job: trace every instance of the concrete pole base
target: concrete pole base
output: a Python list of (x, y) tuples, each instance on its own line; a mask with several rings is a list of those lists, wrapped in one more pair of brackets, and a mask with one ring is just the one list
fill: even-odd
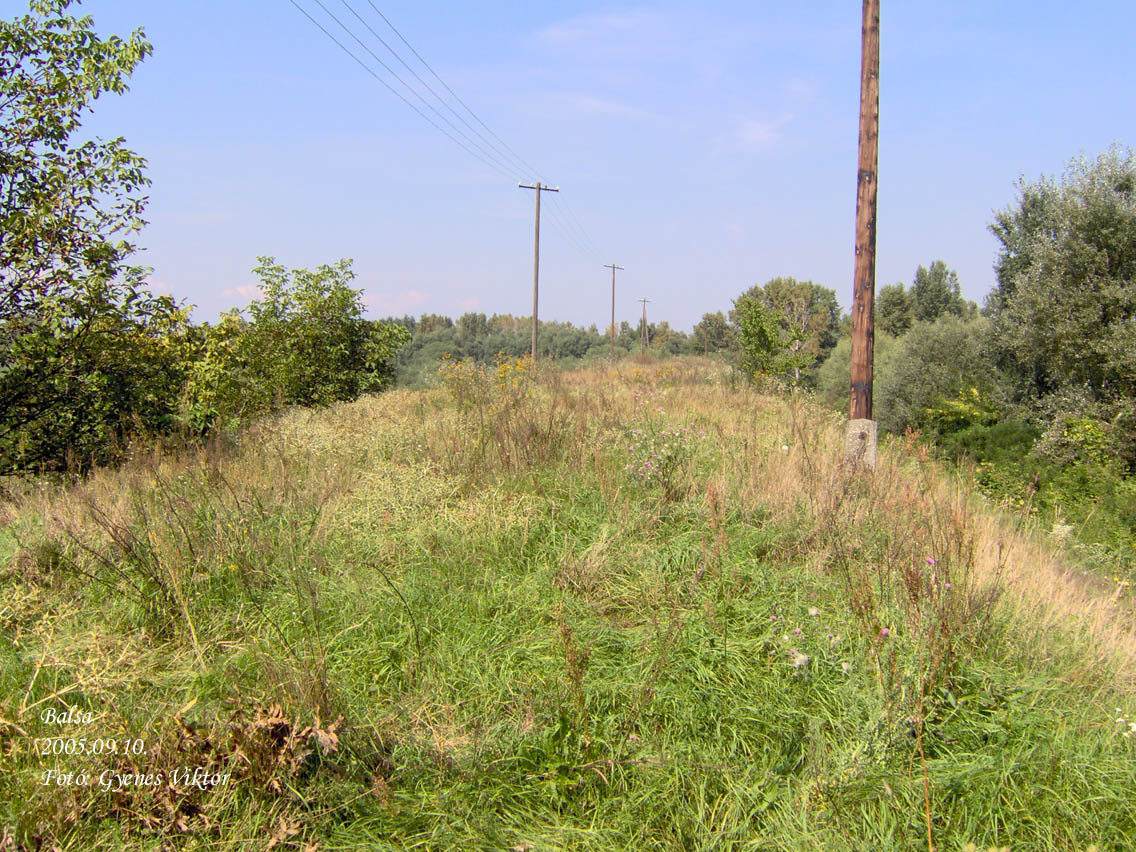
[(877, 425), (874, 420), (866, 419), (853, 419), (848, 422), (846, 431), (845, 464), (853, 468), (875, 469), (877, 457)]

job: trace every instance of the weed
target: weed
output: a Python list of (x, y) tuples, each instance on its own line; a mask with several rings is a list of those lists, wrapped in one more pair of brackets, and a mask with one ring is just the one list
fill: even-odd
[[(558, 372), (504, 359), (491, 369), (452, 367), (433, 390), (391, 393), (322, 411), (292, 410), (208, 448), (141, 454), (121, 471), (96, 471), (79, 483), (8, 488), (0, 589), (0, 848), (291, 848), (664, 850), (669, 849), (904, 850), (917, 846), (1056, 850), (1125, 848), (1136, 829), (1130, 713), (1102, 716), (1100, 708), (1131, 707), (1136, 666), (1129, 587), (1088, 580), (1057, 559), (1050, 534), (1024, 515), (993, 512), (914, 443), (883, 443), (874, 476), (852, 476), (843, 465), (842, 427), (800, 397), (764, 397), (710, 361), (637, 359), (594, 371)], [(40, 712), (73, 704), (96, 717), (79, 735), (144, 738), (148, 753), (98, 767), (146, 774), (193, 764), (229, 782), (118, 792), (45, 787), (30, 742), (53, 734)], [(634, 476), (631, 429), (673, 444), (670, 479)]]

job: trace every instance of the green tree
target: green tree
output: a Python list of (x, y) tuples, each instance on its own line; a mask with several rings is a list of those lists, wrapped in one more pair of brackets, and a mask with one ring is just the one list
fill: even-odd
[[(749, 288), (742, 296), (757, 300), (779, 318), (783, 334), (793, 339), (790, 350), (794, 355), (799, 354), (800, 368), (815, 366), (826, 357), (837, 342), (840, 317), (840, 308), (834, 291), (810, 281), (799, 281), (792, 277), (776, 277), (762, 285)], [(732, 321), (738, 323), (737, 308), (730, 315)]]
[(302, 269), (289, 270), (270, 257), (260, 257), (260, 265), (253, 271), (261, 278), (262, 299), (250, 302), (248, 338), (255, 359), (254, 366), (274, 394), (279, 394), (285, 404), (322, 405), (356, 398), (361, 393), (382, 390), (390, 379), (386, 362), (409, 336), (402, 326), (366, 321), (360, 291), (348, 286), (354, 278), (350, 260), (341, 260), (333, 265), (323, 264), (313, 271)]
[(799, 380), (801, 369), (813, 360), (810, 354), (801, 350), (800, 345), (805, 338), (800, 327), (790, 325), (786, 330), (784, 318), (775, 310), (766, 305), (763, 300), (747, 292), (737, 299), (731, 312), (737, 329), (739, 349), (739, 367), (751, 378), (777, 378), (791, 374), (793, 381)]
[(985, 400), (997, 394), (988, 348), (988, 322), (981, 318), (961, 318), (949, 313), (932, 322), (916, 323), (909, 332), (897, 341), (894, 354), (886, 363), (886, 368), (877, 370), (874, 397), (875, 418), (882, 430), (901, 434), (907, 427), (926, 428), (930, 423), (927, 413), (940, 407), (944, 400), (953, 400), (973, 389)]
[(289, 405), (317, 406), (356, 399), (360, 394), (385, 389), (393, 379), (392, 357), (411, 337), (404, 325), (373, 321), (364, 318), (361, 291), (348, 286), (354, 277), (349, 259), (311, 269), (289, 269), (263, 256), (254, 272), (260, 277), (261, 298), (250, 303), (245, 321), (237, 311), (226, 315), (217, 326), (207, 329), (202, 353), (192, 366), (186, 401), (186, 417), (194, 428), (204, 431), (220, 423), (229, 427), (255, 414)]
[[(851, 381), (851, 336), (842, 336), (830, 355), (817, 370), (816, 383), (817, 395), (827, 405), (845, 413), (849, 410)], [(880, 377), (888, 374), (892, 367), (900, 340), (883, 331), (875, 334), (874, 349), (874, 372), (877, 382)], [(873, 399), (874, 418), (879, 421), (881, 408), (879, 400)]]
[(881, 288), (876, 298), (875, 311), (876, 327), (878, 331), (897, 337), (906, 333), (915, 321), (914, 306), (912, 296), (903, 283), (898, 283)]
[[(986, 402), (1002, 398), (990, 365), (987, 347), (989, 322), (982, 318), (963, 318), (947, 315), (932, 323), (915, 323), (907, 334), (898, 338), (882, 330), (875, 336), (873, 416), (883, 431), (901, 434), (907, 427), (924, 428), (930, 425), (930, 415), (946, 401), (956, 400), (962, 392), (972, 396), (972, 389)], [(851, 339), (845, 336), (817, 372), (818, 397), (838, 410), (848, 411), (850, 387)]]
[(453, 320), (445, 316), (434, 314), (423, 314), (420, 318), (418, 324), (418, 330), (424, 334), (430, 334), (445, 328), (452, 328), (454, 325)]
[(936, 259), (929, 269), (920, 265), (915, 274), (910, 294), (914, 319), (920, 321), (931, 322), (946, 314), (963, 316), (970, 312), (967, 302), (962, 299), (957, 272), (949, 270), (945, 262)]
[(706, 355), (730, 351), (734, 348), (736, 341), (736, 330), (731, 326), (724, 313), (720, 312), (706, 313), (694, 327), (689, 342), (688, 349), (693, 353)]
[(1097, 420), (1111, 437), (1113, 453), (1136, 470), (1136, 153), (1115, 146), (1094, 160), (1075, 159), (1059, 180), (1043, 177), (1034, 182), (1019, 181), (1017, 202), (996, 215), (991, 230), (1002, 245), (996, 265), (997, 285), (987, 304), (993, 320), (993, 345), (999, 364), (1014, 378), (1018, 398), (1040, 415), (1073, 414)]
[(485, 313), (468, 312), (460, 317), (457, 323), (459, 337), (463, 343), (468, 343), (478, 338), (489, 334), (489, 326)]
[(663, 321), (652, 325), (650, 336), (652, 347), (658, 350), (662, 355), (679, 355), (685, 350), (687, 343), (687, 335), (672, 328), (668, 321)]
[(143, 285), (145, 270), (127, 264), (136, 247), (126, 238), (141, 227), (145, 185), (144, 160), (125, 147), (123, 140), (77, 139), (83, 121), (99, 94), (125, 92), (127, 78), (152, 49), (142, 33), (102, 39), (94, 32), (92, 18), (68, 15), (70, 0), (32, 0), (28, 15), (0, 23), (0, 468), (62, 467), (66, 451), (82, 459), (105, 456), (112, 442), (139, 421), (146, 428), (158, 426), (170, 416), (176, 395), (166, 396), (151, 384), (178, 380), (164, 358), (160, 368), (143, 362), (149, 343), (181, 334), (186, 315), (170, 298), (150, 296)]

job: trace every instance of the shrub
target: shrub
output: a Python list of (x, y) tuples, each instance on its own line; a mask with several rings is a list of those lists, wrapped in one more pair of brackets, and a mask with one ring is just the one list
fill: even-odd
[(122, 457), (129, 434), (162, 434), (176, 427), (178, 401), (194, 347), (195, 331), (188, 323), (187, 312), (167, 296), (152, 297), (141, 290), (118, 302), (106, 289), (103, 296), (93, 296), (82, 346), (72, 344), (67, 335), (60, 336), (44, 331), (21, 335), (8, 354), (7, 372), (0, 378), (0, 398), (6, 380), (17, 381), (21, 375), (32, 376), (22, 387), (19, 399), (0, 414), (0, 470), (11, 472), (38, 470), (85, 470), (95, 465), (115, 462)]
[(235, 312), (225, 315), (217, 326), (205, 326), (197, 356), (190, 368), (183, 404), (183, 418), (192, 431), (203, 432), (216, 425), (232, 425), (258, 413), (290, 405), (318, 406), (355, 399), (363, 393), (381, 391), (393, 381), (392, 356), (411, 336), (405, 326), (364, 319), (361, 292), (348, 286), (354, 276), (349, 259), (310, 270), (289, 270), (265, 256), (255, 271), (261, 278), (262, 298), (249, 304), (247, 321)]
[(170, 298), (151, 296), (143, 285), (145, 269), (127, 264), (136, 247), (128, 239), (143, 226), (145, 161), (125, 147), (124, 140), (75, 139), (99, 95), (125, 93), (130, 74), (152, 51), (142, 32), (100, 39), (90, 17), (69, 15), (70, 0), (34, 0), (25, 16), (0, 23), (0, 472), (84, 466), (111, 459), (135, 419), (147, 430), (163, 427), (173, 408), (167, 386), (178, 383), (178, 360), (167, 355), (186, 318)]
[(646, 488), (660, 488), (667, 499), (677, 499), (680, 495), (682, 477), (692, 460), (695, 443), (691, 430), (683, 426), (666, 426), (649, 419), (641, 421), (641, 428), (631, 429), (627, 434), (630, 459), (625, 470), (635, 482)]
[(790, 325), (785, 329), (783, 318), (775, 309), (768, 307), (752, 295), (744, 295), (735, 301), (735, 308), (732, 314), (737, 324), (740, 368), (750, 379), (775, 378), (790, 375), (794, 381), (799, 379), (801, 369), (814, 361), (815, 357), (801, 348), (806, 338), (798, 326)]
[(947, 457), (952, 458), (965, 457), (977, 462), (1013, 463), (1027, 457), (1041, 433), (1034, 425), (1020, 420), (1009, 419), (993, 423), (973, 423), (952, 433), (937, 435), (937, 443)]
[[(837, 410), (848, 411), (851, 378), (850, 373), (851, 349), (851, 341), (849, 337), (842, 337), (827, 359), (822, 363), (817, 372), (817, 394), (825, 404)], [(877, 377), (888, 374), (892, 368), (899, 346), (896, 338), (888, 334), (878, 332), (875, 337), (874, 353), (875, 371)], [(879, 419), (880, 402), (878, 398), (873, 402), (877, 419)]]
[(987, 322), (980, 318), (965, 320), (948, 314), (931, 323), (916, 323), (901, 340), (894, 358), (877, 371), (875, 385), (875, 415), (881, 429), (900, 434), (908, 427), (921, 428), (926, 425), (924, 414), (942, 400), (957, 398), (959, 393), (974, 388), (985, 396), (994, 391), (991, 365), (986, 349)]

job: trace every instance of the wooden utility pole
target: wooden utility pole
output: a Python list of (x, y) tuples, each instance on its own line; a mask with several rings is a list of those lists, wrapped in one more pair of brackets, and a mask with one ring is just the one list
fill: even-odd
[(641, 347), (644, 351), (649, 345), (649, 337), (647, 323), (646, 305), (650, 300), (643, 298), (638, 301), (643, 303), (641, 332), (640, 337)]
[(876, 425), (872, 418), (872, 398), (874, 343), (874, 310), (879, 107), (880, 0), (863, 0), (862, 47), (854, 286), (852, 317), (851, 390), (846, 452), (849, 461), (874, 469), (876, 453)]
[(545, 186), (539, 181), (532, 185), (518, 184), (519, 187), (535, 190), (535, 226), (534, 249), (533, 300), (531, 343), (531, 356), (534, 363), (537, 359), (538, 333), (538, 303), (539, 281), (539, 251), (540, 229), (540, 208), (542, 191), (558, 192), (560, 189)]
[(614, 365), (615, 359), (616, 336), (615, 319), (615, 292), (616, 270), (623, 270), (623, 267), (613, 264), (609, 264), (604, 267), (612, 269), (612, 289), (611, 312), (611, 361)]

